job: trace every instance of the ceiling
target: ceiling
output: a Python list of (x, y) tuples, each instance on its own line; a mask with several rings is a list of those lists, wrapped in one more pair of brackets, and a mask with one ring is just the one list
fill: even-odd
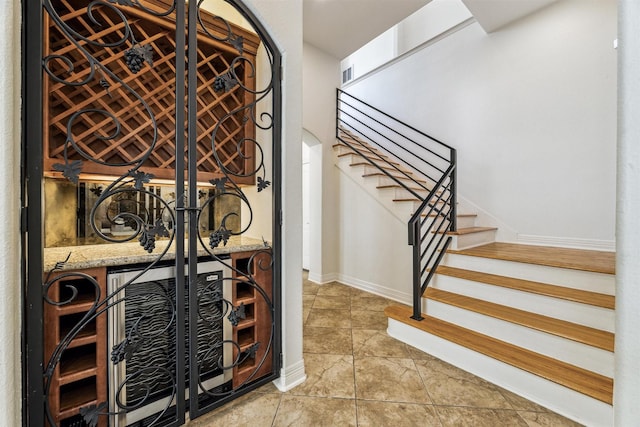
[[(303, 0), (304, 28), (304, 41), (313, 45), (338, 59), (343, 59), (374, 38), (430, 2), (432, 0)], [(489, 33), (550, 4), (558, 0), (461, 0), (485, 31)]]
[(520, 0), (516, 1), (510, 0), (462, 0), (462, 1), (483, 29), (488, 33), (492, 32), (512, 22), (536, 11), (558, 0)]
[(342, 59), (355, 51), (374, 38), (399, 22), (431, 1), (432, 0), (304, 0), (303, 9), (304, 40), (338, 59)]

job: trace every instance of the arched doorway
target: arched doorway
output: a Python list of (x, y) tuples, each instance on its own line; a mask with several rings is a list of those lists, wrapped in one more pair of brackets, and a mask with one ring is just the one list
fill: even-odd
[(278, 376), (280, 360), (280, 223), (272, 213), (280, 211), (280, 55), (265, 29), (241, 2), (162, 0), (103, 1), (45, 0), (27, 6), (25, 64), (32, 73), (25, 87), (26, 116), (34, 122), (25, 135), (27, 227), (26, 332), (28, 353), (26, 359), (28, 425), (177, 426), (204, 413)]
[(303, 149), (303, 158), (302, 173), (303, 183), (302, 187), (303, 193), (303, 269), (311, 271), (311, 269), (320, 270), (320, 260), (322, 248), (321, 225), (322, 187), (321, 165), (322, 147), (321, 143), (316, 136), (307, 130), (303, 129), (302, 141)]

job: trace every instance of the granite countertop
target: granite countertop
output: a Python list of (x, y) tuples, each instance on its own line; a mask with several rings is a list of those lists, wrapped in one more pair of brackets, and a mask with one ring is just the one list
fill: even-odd
[[(133, 242), (46, 248), (44, 250), (44, 271), (47, 272), (54, 268), (55, 264), (64, 260), (71, 254), (68, 261), (64, 264), (63, 270), (73, 270), (100, 267), (107, 267), (149, 262), (154, 261), (167, 247), (169, 240), (161, 240), (156, 242), (156, 246), (153, 252), (148, 254), (135, 238)], [(222, 244), (214, 250), (214, 254), (219, 255), (237, 252), (265, 249), (265, 243), (261, 240), (240, 236), (231, 236), (226, 246)], [(175, 240), (169, 250), (161, 259), (168, 260), (175, 259)], [(208, 254), (198, 241), (198, 256), (204, 256)], [(185, 241), (185, 250), (187, 244)]]

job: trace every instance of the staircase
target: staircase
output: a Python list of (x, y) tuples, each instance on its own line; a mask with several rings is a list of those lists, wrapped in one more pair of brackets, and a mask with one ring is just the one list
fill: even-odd
[(387, 308), (390, 335), (512, 391), (585, 425), (612, 426), (612, 402), (614, 367), (615, 279), (615, 257), (613, 253), (504, 243), (492, 243), (468, 249), (449, 250), (423, 297), (423, 321), (412, 320), (412, 307), (396, 305)]
[[(402, 221), (408, 221), (409, 244), (413, 246), (413, 306), (393, 305), (385, 310), (389, 320), (388, 334), (396, 338), (538, 403), (567, 417), (589, 426), (609, 426), (613, 424), (614, 329), (615, 317), (615, 253), (523, 245), (495, 242), (496, 228), (477, 226), (477, 214), (457, 205), (455, 177), (456, 159), (455, 150), (433, 139), (444, 151), (411, 148), (413, 156), (429, 160), (417, 165), (393, 144), (412, 146), (414, 139), (389, 128), (387, 122), (406, 130), (406, 125), (378, 111), (339, 90), (336, 155), (339, 168), (359, 181), (362, 187)], [(422, 134), (411, 127), (409, 133)]]
[[(338, 128), (339, 142), (333, 146), (337, 159), (336, 165), (347, 174), (353, 174), (363, 179), (362, 183), (381, 203), (401, 220), (407, 222), (420, 206), (423, 200), (419, 196), (425, 198), (428, 194), (428, 183), (408, 168), (380, 150), (373, 147), (344, 128)], [(456, 223), (457, 229), (446, 231), (446, 235), (452, 237), (450, 249), (463, 249), (495, 241), (496, 227), (486, 227), (476, 226), (476, 213), (456, 211)], [(355, 147), (364, 153), (368, 160), (363, 159), (362, 155), (356, 152), (350, 147)], [(437, 213), (431, 213), (429, 218), (437, 218)], [(394, 179), (400, 181), (404, 186), (398, 183)], [(438, 205), (444, 206), (444, 201)], [(352, 144), (349, 147), (345, 142)], [(427, 214), (422, 214), (423, 219)], [(416, 195), (408, 190), (414, 191)]]

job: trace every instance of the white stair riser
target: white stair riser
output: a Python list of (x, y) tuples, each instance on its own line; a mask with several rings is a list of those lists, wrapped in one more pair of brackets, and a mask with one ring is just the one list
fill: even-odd
[(474, 215), (466, 215), (462, 216), (458, 216), (457, 219), (457, 227), (458, 229), (474, 227), (476, 225), (475, 222), (476, 216)]
[(615, 312), (612, 310), (571, 301), (521, 291), (453, 277), (444, 275), (436, 274), (430, 285), (435, 288), (526, 311), (610, 332), (615, 332)]
[(613, 407), (607, 404), (550, 381), (456, 344), (389, 318), (388, 334), (394, 338), (406, 343), (506, 389), (575, 421), (585, 425), (597, 427), (609, 427), (613, 425)]
[[(377, 183), (379, 186), (394, 185), (398, 185), (398, 181), (407, 185), (408, 185), (414, 182), (412, 180), (405, 177), (396, 177), (397, 181), (387, 176), (375, 176), (377, 179)], [(419, 181), (425, 188), (431, 189), (425, 182)]]
[[(378, 188), (382, 196), (393, 199), (413, 198), (417, 196), (412, 193), (404, 188)], [(425, 190), (421, 190), (412, 188), (412, 191), (416, 193), (419, 196), (425, 198), (429, 193)]]
[(494, 242), (495, 238), (496, 230), (487, 230), (485, 231), (477, 232), (461, 235), (454, 235), (451, 243), (450, 249), (454, 250), (458, 250), (470, 248)]
[(375, 180), (371, 180), (363, 179), (360, 172), (356, 169), (362, 169), (357, 167), (356, 168), (349, 166), (348, 162), (342, 162), (338, 161), (336, 165), (344, 174), (363, 188), (369, 195), (375, 199), (386, 209), (401, 221), (401, 222), (406, 223), (408, 218), (410, 218), (413, 211), (411, 204), (399, 203), (394, 203), (392, 199), (381, 197), (376, 185)]
[(334, 147), (334, 151), (338, 157), (339, 156), (345, 154), (352, 154), (353, 152), (353, 150), (347, 146), (345, 145), (340, 145), (336, 147)]
[(550, 284), (612, 295), (615, 295), (615, 276), (607, 274), (545, 266), (493, 259), (447, 253), (443, 260), (443, 265), (475, 271)]
[(458, 229), (474, 227), (476, 224), (475, 225), (476, 216), (458, 216), (456, 221)]
[[(362, 168), (363, 166), (363, 171), (362, 175), (374, 173), (381, 173), (380, 169), (370, 164), (366, 164), (368, 165), (361, 165)], [(392, 168), (386, 167), (382, 168), (383, 169), (387, 171), (386, 172), (394, 176), (402, 177), (407, 178), (407, 176), (396, 170)], [(409, 179), (414, 177), (412, 174), (407, 174)]]
[(614, 354), (610, 352), (564, 338), (477, 313), (436, 301), (425, 299), (423, 310), (426, 314), (514, 345), (527, 349), (608, 377), (614, 377)]
[[(340, 153), (339, 158), (342, 159), (347, 159), (354, 163), (367, 162), (365, 157), (373, 161), (375, 163), (381, 165), (390, 166), (386, 163), (390, 162), (390, 160), (384, 157), (380, 158), (374, 153), (362, 153), (366, 155), (364, 157), (359, 154), (354, 153), (353, 151), (347, 148), (347, 152)], [(393, 164), (397, 167), (400, 166), (397, 164)]]

